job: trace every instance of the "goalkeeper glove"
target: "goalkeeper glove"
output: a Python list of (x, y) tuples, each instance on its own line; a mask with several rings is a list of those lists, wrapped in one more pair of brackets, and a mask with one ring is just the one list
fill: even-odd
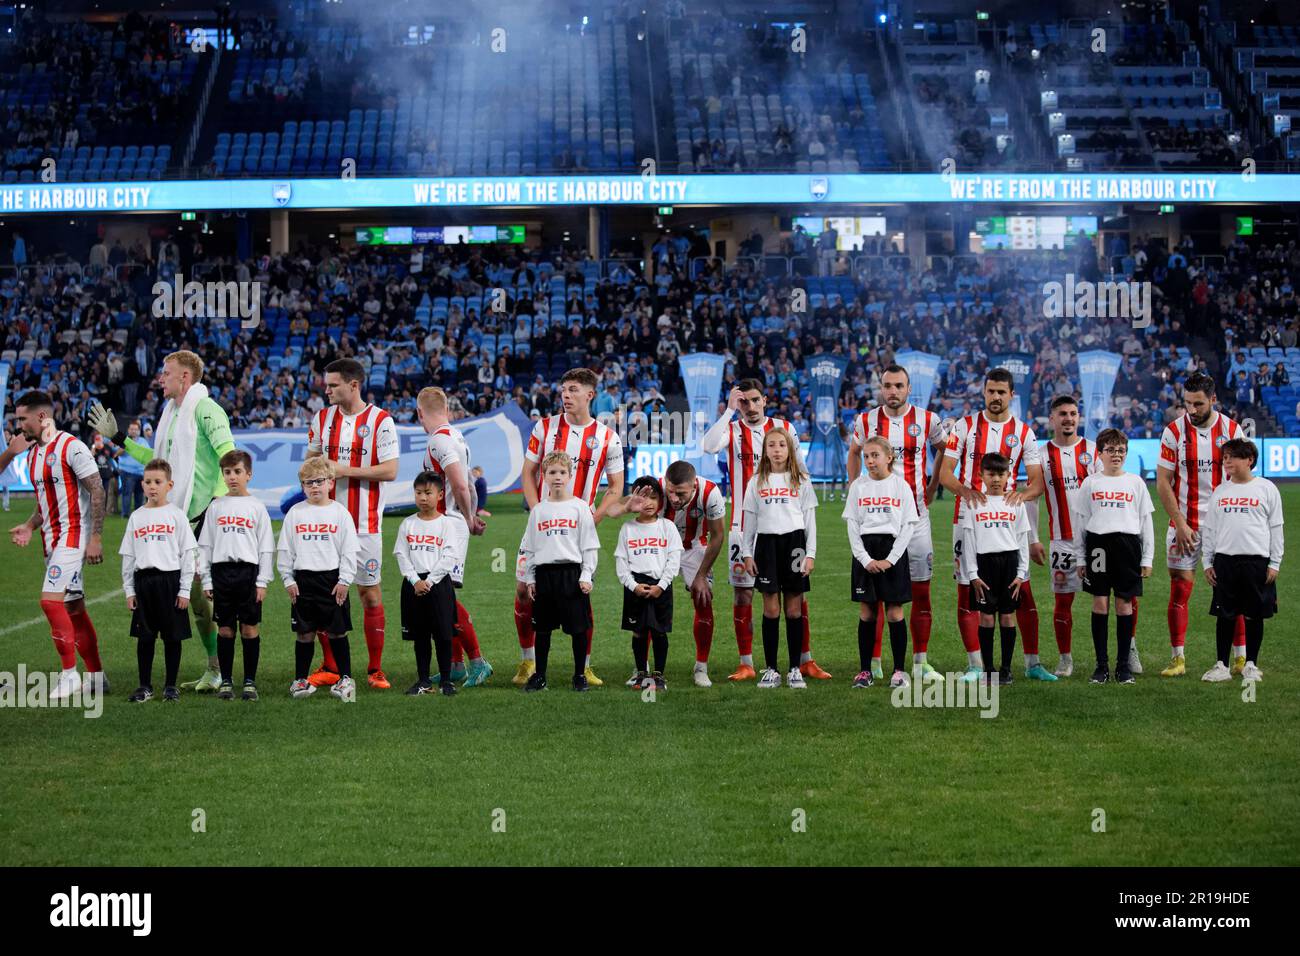
[(88, 424), (97, 432), (114, 443), (120, 445), (124, 444), (125, 436), (119, 429), (115, 415), (98, 401), (94, 401), (90, 407), (87, 417)]

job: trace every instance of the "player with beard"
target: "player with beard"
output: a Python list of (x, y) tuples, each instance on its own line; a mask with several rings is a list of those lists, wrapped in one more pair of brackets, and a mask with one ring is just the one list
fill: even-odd
[[(108, 687), (99, 654), (97, 634), (85, 607), (82, 572), (83, 563), (97, 565), (103, 561), (102, 534), (106, 498), (98, 468), (87, 445), (69, 433), (59, 430), (53, 419), (53, 399), (45, 392), (29, 391), (15, 401), (16, 427), (29, 445), (28, 474), (34, 489), (35, 507), (29, 520), (11, 529), (11, 541), (20, 548), (29, 545), (34, 531), (40, 528), (46, 564), (40, 599), (63, 670), (49, 696), (51, 700), (65, 699), (77, 692), (85, 694), (107, 693)], [(80, 652), (86, 670), (84, 676), (78, 675), (75, 663)]]
[[(789, 421), (767, 417), (765, 413), (766, 399), (761, 381), (750, 378), (741, 380), (729, 395), (727, 410), (702, 437), (701, 448), (706, 453), (714, 455), (726, 448), (732, 513), (728, 542), (730, 580), (733, 587), (733, 618), (741, 664), (728, 678), (734, 681), (757, 679), (752, 658), (753, 631), (752, 606), (755, 580), (745, 568), (742, 552), (743, 536), (743, 502), (746, 489), (757, 468), (765, 434), (775, 427), (784, 428), (792, 437), (798, 434)], [(818, 666), (811, 654), (808, 606), (805, 598), (801, 609), (804, 632), (800, 669), (804, 677), (830, 679), (831, 675)], [(802, 455), (796, 440), (793, 453), (802, 466)]]
[[(1210, 376), (1197, 372), (1186, 379), (1183, 390), (1185, 414), (1166, 426), (1162, 435), (1160, 453), (1157, 463), (1157, 493), (1171, 521), (1166, 536), (1166, 554), (1172, 584), (1167, 614), (1172, 654), (1171, 664), (1161, 672), (1162, 676), (1172, 677), (1185, 675), (1184, 651), (1188, 621), (1188, 607), (1194, 583), (1194, 571), (1201, 558), (1200, 530), (1215, 489), (1225, 480), (1221, 452), (1225, 442), (1245, 436), (1239, 424), (1216, 410), (1216, 385)], [(1246, 662), (1245, 618), (1238, 616), (1234, 626), (1231, 674), (1240, 676)]]
[[(725, 541), (725, 499), (716, 483), (698, 475), (691, 462), (680, 460), (670, 464), (660, 482), (664, 495), (664, 517), (675, 522), (684, 547), (678, 574), (688, 588), (694, 608), (693, 634), (696, 648), (693, 682), (698, 687), (712, 687), (707, 668), (714, 630), (712, 569)], [(607, 513), (609, 517), (642, 513), (648, 508), (658, 509), (658, 501), (638, 491), (612, 505)], [(635, 675), (627, 685), (635, 686)]]
[[(1038, 664), (1028, 668), (1030, 677), (1043, 680), (1069, 677), (1073, 673), (1072, 640), (1074, 595), (1082, 589), (1082, 581), (1075, 563), (1074, 537), (1078, 495), (1084, 478), (1102, 470), (1096, 444), (1078, 434), (1079, 407), (1072, 395), (1059, 395), (1050, 405), (1052, 439), (1041, 446), (1045, 489), (1044, 497), (1049, 519), (1049, 546), (1046, 550), (1039, 539), (1037, 508), (1030, 509), (1031, 538), (1030, 559), (1041, 566), (1049, 559), (1054, 599), (1053, 627), (1060, 657), (1054, 674), (1049, 674)], [(1125, 666), (1134, 673), (1141, 673), (1135, 643), (1130, 648), (1127, 662), (1117, 661), (1117, 666)], [(1133, 614), (1136, 615), (1137, 598), (1132, 596)]]
[[(939, 468), (927, 477), (928, 448), (934, 448), (937, 457), (952, 426), (930, 410), (916, 408), (908, 401), (910, 377), (905, 367), (895, 364), (885, 368), (881, 378), (881, 405), (855, 417), (847, 464), (847, 482), (850, 487), (861, 472), (863, 450), (869, 437), (880, 436), (889, 442), (894, 452), (892, 472), (902, 478), (912, 492), (919, 518), (911, 534), (907, 549), (911, 586), (910, 628), (913, 640), (913, 667), (920, 670), (924, 679), (942, 680), (942, 675), (926, 660), (932, 623), (930, 592), (934, 551), (928, 507), (938, 486)], [(875, 612), (875, 640), (871, 663), (872, 678), (883, 679), (881, 653), (885, 613), (882, 604)]]
[[(980, 465), (984, 454), (999, 454), (1009, 461), (1009, 470), (1005, 498), (1009, 505), (1032, 503), (1043, 491), (1043, 480), (1040, 451), (1033, 430), (1010, 412), (1015, 383), (1012, 373), (1004, 368), (995, 368), (986, 373), (983, 390), (985, 409), (958, 421), (949, 437), (939, 481), (957, 497), (954, 503), (954, 552), (958, 585), (958, 625), (968, 657), (967, 680), (977, 680), (983, 668), (979, 640), (979, 612), (972, 606), (970, 588), (960, 555), (961, 539), (956, 530), (964, 504), (985, 504)], [(1028, 580), (1020, 586), (1016, 619), (1023, 637), (1026, 656), (1037, 654), (1038, 626), (1037, 610)], [(1025, 466), (1028, 480), (1023, 487), (1015, 483), (1020, 464)]]

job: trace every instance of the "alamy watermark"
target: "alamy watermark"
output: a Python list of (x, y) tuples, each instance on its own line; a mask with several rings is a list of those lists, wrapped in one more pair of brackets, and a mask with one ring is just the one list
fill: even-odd
[(1047, 282), (1043, 288), (1044, 297), (1043, 313), (1046, 318), (1120, 318), (1132, 320), (1132, 328), (1146, 328), (1151, 324), (1152, 304), (1152, 285), (1149, 281), (1139, 282), (1126, 282), (1078, 280), (1073, 274), (1067, 274), (1064, 282)]
[(80, 684), (64, 696), (55, 696), (54, 691), (58, 688), (61, 672), (28, 671), (25, 664), (19, 664), (17, 673), (0, 671), (0, 708), (63, 708), (84, 710), (83, 716), (88, 719), (102, 716), (105, 694), (91, 685)]
[(918, 668), (908, 684), (893, 688), (890, 693), (891, 705), (897, 708), (951, 708), (979, 709), (981, 718), (996, 718), (1000, 712), (999, 685), (995, 675), (984, 675), (977, 681), (965, 681), (961, 672), (944, 674), (942, 681), (924, 679), (924, 676)]
[(261, 282), (216, 281), (200, 282), (196, 280), (185, 281), (183, 274), (177, 272), (171, 283), (160, 279), (152, 288), (153, 297), (152, 314), (155, 318), (239, 318), (243, 329), (257, 328), (261, 320)]

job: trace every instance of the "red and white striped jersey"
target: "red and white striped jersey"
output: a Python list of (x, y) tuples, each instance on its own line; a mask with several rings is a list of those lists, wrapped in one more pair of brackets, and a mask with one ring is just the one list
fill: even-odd
[[(957, 476), (962, 483), (977, 490), (982, 490), (980, 464), (984, 455), (997, 453), (1007, 457), (1010, 463), (1009, 479), (1005, 489), (1007, 493), (1014, 488), (1020, 465), (1041, 465), (1041, 457), (1034, 432), (1027, 424), (1012, 416), (1000, 423), (989, 420), (984, 411), (957, 420), (949, 437), (944, 456), (957, 460)], [(960, 521), (962, 499), (956, 496), (954, 504), (954, 525)]]
[(928, 476), (926, 471), (928, 443), (942, 433), (940, 416), (928, 410), (919, 409), (910, 403), (901, 417), (895, 418), (888, 415), (883, 406), (873, 408), (855, 417), (852, 441), (861, 448), (869, 438), (879, 435), (889, 441), (894, 450), (893, 473), (903, 478), (913, 494), (919, 515), (926, 515), (925, 492)]
[(80, 480), (99, 473), (93, 455), (83, 442), (67, 432), (56, 431), (50, 442), (44, 446), (32, 445), (28, 457), (28, 470), (41, 520), (42, 543), (46, 557), (57, 547), (86, 548), (91, 532), (91, 501), (89, 492), (81, 486)]
[[(559, 450), (566, 453), (575, 461), (570, 492), (593, 508), (602, 473), (609, 476), (621, 474), (624, 470), (623, 449), (617, 433), (604, 424), (594, 419), (582, 426), (571, 424), (565, 412), (540, 419), (533, 428), (525, 454), (527, 461), (538, 463), (549, 453)], [(537, 489), (540, 496), (544, 477), (540, 467), (537, 471)]]
[(774, 428), (784, 428), (791, 436), (795, 446), (793, 451), (802, 464), (802, 454), (797, 433), (788, 420), (766, 417), (758, 427), (751, 427), (740, 416), (729, 424), (727, 450), (727, 463), (731, 496), (732, 515), (730, 528), (743, 529), (743, 506), (744, 494), (750, 480), (755, 473), (762, 450), (763, 435)]
[(1226, 441), (1243, 436), (1239, 423), (1216, 411), (1213, 418), (1206, 428), (1195, 428), (1186, 414), (1167, 425), (1162, 434), (1158, 467), (1173, 470), (1172, 484), (1179, 510), (1192, 530), (1199, 530), (1213, 491), (1225, 480), (1222, 464), (1221, 447)]
[(1103, 470), (1094, 441), (1080, 436), (1072, 447), (1061, 447), (1053, 441), (1046, 441), (1041, 447), (1045, 488), (1044, 494), (1049, 520), (1049, 536), (1052, 541), (1072, 541), (1074, 534), (1073, 514), (1076, 510), (1077, 497), (1084, 478), (1091, 474), (1099, 473)]
[[(317, 413), (310, 422), (308, 449), (310, 453), (323, 453), (329, 460), (351, 467), (373, 467), (399, 457), (400, 451), (397, 430), (393, 419), (387, 412), (368, 403), (356, 415), (346, 416), (338, 406), (331, 405)], [(358, 535), (381, 534), (386, 482), (372, 480), (340, 478), (336, 480), (332, 497), (345, 505), (354, 521)]]
[[(455, 517), (463, 517), (446, 477), (446, 468), (456, 462), (460, 463), (467, 483), (471, 482), (470, 473), (470, 451), (462, 433), (448, 424), (444, 424), (429, 435), (424, 465), (424, 469), (433, 471), (444, 478), (444, 494), (439, 506), (439, 513), (451, 515)], [(473, 488), (471, 483), (470, 490), (473, 495)]]
[(680, 510), (675, 509), (668, 500), (664, 478), (659, 481), (665, 492), (664, 518), (675, 522), (684, 547), (687, 551), (693, 547), (706, 547), (708, 543), (708, 521), (722, 519), (726, 511), (725, 501), (719, 488), (714, 482), (697, 475), (695, 482), (695, 492), (690, 502)]

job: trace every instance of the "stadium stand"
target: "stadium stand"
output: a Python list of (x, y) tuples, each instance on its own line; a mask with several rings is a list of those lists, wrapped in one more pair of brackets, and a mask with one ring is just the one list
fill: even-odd
[(527, 175), (542, 171), (613, 170), (635, 168), (632, 96), (626, 22), (612, 17), (578, 31), (556, 25), (546, 35), (516, 42), (506, 71), (484, 35), (456, 26), (433, 42), (409, 45), (406, 38), (384, 46), (355, 27), (318, 27), (310, 38), (264, 25), (238, 55), (229, 91), (226, 128), (216, 136), (211, 157), (212, 171), (221, 177), (336, 172), (345, 158), (354, 159), (358, 174)]
[(775, 27), (757, 30), (715, 15), (697, 14), (673, 23), (667, 49), (667, 70), (670, 77), (678, 172), (788, 169), (799, 172), (852, 172), (891, 167), (875, 99), (860, 51), (855, 37), (845, 36), (830, 50), (793, 53), (789, 32)]
[(24, 32), (24, 41), (0, 53), (0, 108), (5, 116), (0, 132), (0, 180), (6, 183), (38, 181), (44, 159), (54, 159), (58, 182), (157, 180), (170, 163), (173, 147), (190, 128), (189, 94), (200, 68), (200, 58), (173, 35), (166, 22), (132, 14), (107, 27), (84, 22), (36, 24)]

